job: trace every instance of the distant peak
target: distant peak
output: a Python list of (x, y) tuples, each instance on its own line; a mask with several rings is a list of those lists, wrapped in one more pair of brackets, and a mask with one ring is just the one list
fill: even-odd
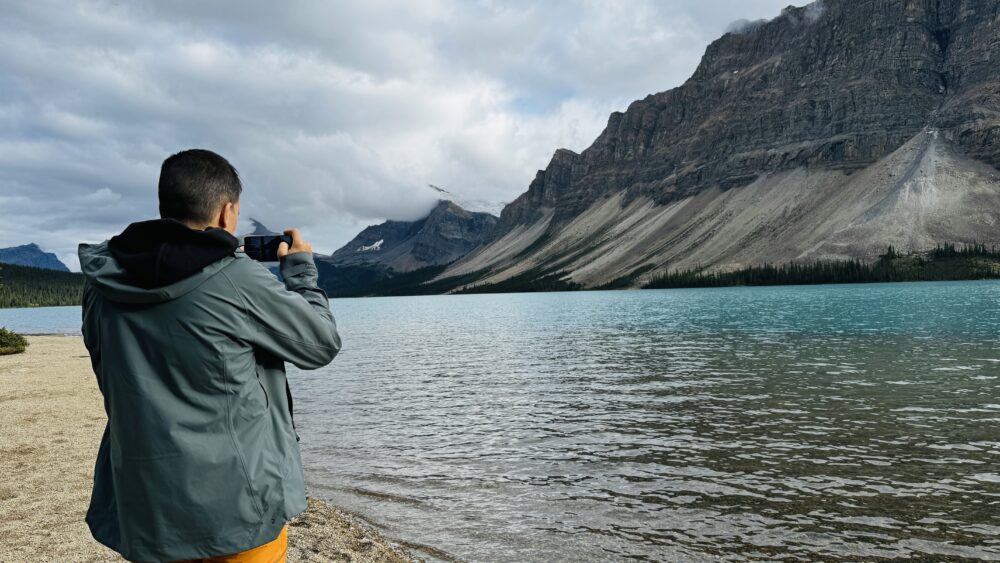
[(248, 217), (251, 224), (252, 230), (244, 236), (251, 236), (274, 235), (279, 234), (271, 230), (260, 221), (254, 218)]
[(36, 267), (53, 270), (62, 271), (69, 271), (69, 269), (57, 258), (55, 254), (42, 250), (36, 243), (29, 243), (18, 246), (6, 248), (0, 248), (0, 263), (4, 263)]
[[(450, 204), (459, 210), (474, 213), (484, 213), (495, 216), (498, 216), (506, 204), (502, 202), (489, 201), (477, 199), (469, 199), (433, 184), (427, 184), (427, 187), (435, 191), (438, 197), (438, 202), (430, 212), (440, 209), (447, 209)], [(576, 155), (571, 151), (565, 151), (570, 153)]]
[(41, 248), (37, 244), (32, 242), (17, 246), (4, 248), (3, 250), (22, 250), (41, 251)]

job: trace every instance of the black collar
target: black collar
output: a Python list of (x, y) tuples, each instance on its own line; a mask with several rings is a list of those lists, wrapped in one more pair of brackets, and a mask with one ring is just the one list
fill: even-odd
[(200, 271), (205, 267), (223, 258), (234, 254), (239, 244), (238, 238), (223, 229), (211, 227), (201, 230), (193, 229), (174, 219), (166, 218), (132, 223), (120, 234), (111, 238), (108, 244), (110, 252), (138, 287), (149, 289), (165, 286), (184, 279)]

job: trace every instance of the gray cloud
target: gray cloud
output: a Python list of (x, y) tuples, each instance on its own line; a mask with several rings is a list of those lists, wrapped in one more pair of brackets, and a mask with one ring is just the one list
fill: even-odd
[(299, 224), (320, 252), (332, 252), (366, 224), (388, 219), (416, 219), (433, 204), (432, 182), (468, 200), (509, 201), (518, 195), (559, 146), (582, 151), (602, 129), (609, 113), (644, 95), (678, 85), (693, 71), (704, 48), (733, 18), (775, 16), (786, 1), (600, 0), (469, 2), (458, 0), (337, 2), (193, 1), (151, 2), (0, 0), (0, 28), (0, 247), (36, 241), (76, 269), (76, 243), (102, 240), (120, 231), (127, 223), (156, 216), (155, 187), (160, 161), (183, 148), (202, 147), (218, 151), (234, 163), (245, 179), (244, 216), (255, 216), (274, 229)]
[(746, 19), (739, 19), (729, 24), (726, 29), (726, 33), (745, 34), (752, 33), (771, 21), (768, 19), (759, 19), (751, 21)]
[[(822, 0), (816, 0), (804, 6), (800, 20), (800, 15), (794, 6), (789, 6), (782, 10), (779, 16), (787, 18), (795, 25), (803, 23), (809, 24), (813, 23), (819, 19), (825, 11), (825, 7)], [(772, 20), (771, 18), (764, 18), (753, 20), (744, 19), (733, 20), (726, 28), (726, 33), (745, 34), (752, 33), (759, 29)]]

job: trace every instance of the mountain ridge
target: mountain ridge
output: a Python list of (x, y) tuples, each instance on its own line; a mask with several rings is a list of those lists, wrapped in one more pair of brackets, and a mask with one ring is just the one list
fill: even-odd
[(447, 266), (487, 241), (497, 221), (496, 217), (487, 213), (469, 211), (449, 200), (441, 199), (425, 218), (414, 221), (386, 221), (380, 224), (368, 226), (350, 241), (329, 256), (317, 256), (316, 261), (321, 284), (332, 296), (372, 295), (390, 287), (396, 289), (405, 285), (414, 285), (427, 280), (439, 273)]
[[(723, 270), (767, 260), (776, 262), (845, 257), (871, 258), (874, 248), (894, 244), (908, 250), (936, 242), (997, 242), (995, 219), (983, 215), (983, 209), (1000, 209), (1000, 192), (995, 173), (1000, 163), (1000, 71), (988, 62), (1000, 59), (1000, 3), (964, 0), (881, 1), (826, 0), (803, 7), (788, 7), (774, 20), (724, 35), (709, 45), (693, 76), (679, 87), (632, 102), (625, 112), (612, 112), (604, 131), (581, 154), (560, 148), (523, 194), (503, 209), (492, 240), (437, 276), (438, 281), (479, 273), (477, 283), (494, 283), (533, 271), (538, 277), (557, 275), (590, 288), (636, 274), (700, 266)], [(823, 225), (820, 238), (810, 235), (808, 219)], [(854, 178), (866, 171), (869, 185), (860, 185)], [(841, 224), (831, 224), (819, 211), (833, 215)], [(935, 208), (934, 198), (945, 198), (947, 206)]]
[(70, 272), (69, 268), (63, 263), (58, 258), (54, 253), (43, 251), (36, 243), (28, 243), (28, 244), (12, 247), (4, 248), (0, 248), (0, 263), (32, 267), (63, 272)]

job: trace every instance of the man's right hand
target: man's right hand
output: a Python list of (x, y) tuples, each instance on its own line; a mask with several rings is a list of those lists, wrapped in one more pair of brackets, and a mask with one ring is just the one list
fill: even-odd
[(284, 234), (291, 236), (292, 240), (291, 246), (284, 242), (280, 243), (277, 250), (277, 255), (280, 261), (287, 255), (302, 252), (307, 252), (312, 253), (312, 246), (302, 239), (299, 229), (293, 228), (284, 231)]

